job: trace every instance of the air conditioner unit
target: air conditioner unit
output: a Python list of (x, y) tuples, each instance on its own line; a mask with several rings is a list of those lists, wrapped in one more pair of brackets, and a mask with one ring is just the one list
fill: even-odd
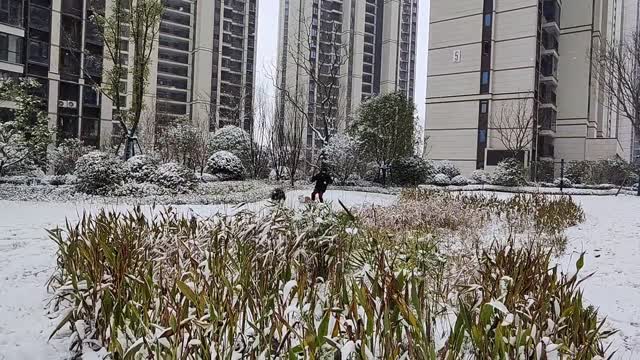
[(77, 103), (76, 101), (64, 100), (59, 100), (58, 105), (59, 107), (63, 108), (67, 108), (76, 109), (77, 107)]

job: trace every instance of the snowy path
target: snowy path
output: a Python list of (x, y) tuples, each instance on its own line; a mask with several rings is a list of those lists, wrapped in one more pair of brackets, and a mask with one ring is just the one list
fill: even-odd
[(614, 337), (613, 348), (618, 348), (615, 359), (640, 359), (640, 198), (630, 196), (608, 197), (578, 196), (573, 198), (581, 203), (587, 215), (585, 223), (566, 231), (569, 241), (566, 255), (562, 261), (566, 269), (574, 270), (577, 258), (582, 251), (586, 251), (583, 274), (596, 273), (584, 283), (585, 297), (589, 302), (598, 306), (601, 314), (606, 315), (611, 325), (621, 331)]
[[(0, 360), (44, 360), (65, 358), (67, 342), (66, 338), (47, 340), (55, 324), (55, 320), (49, 320), (45, 313), (46, 300), (48, 296), (45, 285), (53, 270), (55, 262), (55, 246), (48, 238), (45, 229), (63, 226), (66, 218), (74, 223), (84, 211), (96, 212), (101, 207), (94, 204), (72, 203), (44, 203), (0, 201)], [(326, 196), (327, 201), (335, 201), (334, 206), (339, 206), (336, 200), (341, 199), (347, 206), (366, 204), (386, 205), (394, 201), (396, 196), (387, 195), (340, 191), (329, 191)], [(177, 210), (185, 213), (207, 216), (222, 212), (232, 213), (238, 209), (230, 205), (218, 205), (216, 206), (174, 206)], [(287, 205), (291, 207), (299, 207), (298, 197), (308, 193), (303, 191), (294, 191), (287, 194)], [(244, 207), (254, 210), (262, 209), (266, 202), (258, 202)], [(108, 205), (104, 208), (125, 211), (131, 207), (120, 205)]]

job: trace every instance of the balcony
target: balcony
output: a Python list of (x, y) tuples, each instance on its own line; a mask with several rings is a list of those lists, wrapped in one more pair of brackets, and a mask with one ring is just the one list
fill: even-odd
[(538, 149), (537, 149), (539, 160), (553, 160), (555, 155), (555, 149), (553, 143), (553, 139), (546, 137), (540, 137), (538, 143)]
[(539, 119), (538, 124), (539, 134), (542, 136), (549, 136), (553, 137), (556, 131), (556, 127), (557, 111), (551, 108), (542, 108), (539, 112)]
[(560, 34), (561, 7), (558, 0), (545, 0), (543, 4), (543, 21), (542, 28), (547, 32), (558, 35)]
[(541, 84), (539, 90), (539, 108), (544, 109), (549, 108), (557, 111), (557, 96), (554, 87), (546, 84)]
[(558, 84), (557, 75), (558, 71), (558, 57), (551, 55), (543, 55), (542, 58), (540, 68), (540, 83), (548, 85), (557, 86)]
[(0, 23), (16, 27), (23, 28), (23, 4), (21, 0), (17, 1), (9, 1), (8, 4), (4, 1), (2, 3), (0, 7)]

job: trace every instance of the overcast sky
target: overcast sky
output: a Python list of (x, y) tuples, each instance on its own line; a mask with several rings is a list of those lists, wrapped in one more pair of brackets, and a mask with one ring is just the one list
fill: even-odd
[[(256, 70), (258, 86), (262, 86), (269, 87), (272, 91), (272, 82), (269, 75), (276, 63), (278, 39), (278, 30), (279, 0), (259, 0), (257, 50), (257, 68)], [(416, 88), (415, 99), (418, 115), (424, 123), (425, 113), (427, 58), (429, 10), (429, 4), (430, 0), (419, 0), (418, 38), (417, 51), (416, 78)]]

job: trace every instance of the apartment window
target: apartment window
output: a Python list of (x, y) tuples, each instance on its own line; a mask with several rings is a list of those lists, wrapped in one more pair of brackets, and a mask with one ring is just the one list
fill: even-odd
[(484, 26), (487, 27), (491, 27), (492, 23), (492, 14), (485, 14), (484, 17)]
[(479, 144), (485, 144), (486, 146), (487, 140), (487, 130), (485, 129), (479, 129), (478, 132), (478, 140)]
[(480, 113), (482, 114), (486, 114), (488, 111), (488, 102), (486, 101), (481, 101), (480, 106)]
[(22, 25), (23, 18), (22, 14), (23, 4), (22, 0), (0, 0), (0, 22), (11, 25), (21, 27)]
[(485, 86), (489, 85), (490, 76), (488, 71), (483, 71), (481, 77), (481, 85)]
[(483, 55), (489, 55), (491, 51), (491, 42), (489, 41), (484, 41), (482, 45), (482, 49)]
[(23, 38), (8, 34), (0, 33), (0, 61), (10, 62), (8, 63), (22, 64), (23, 60)]

